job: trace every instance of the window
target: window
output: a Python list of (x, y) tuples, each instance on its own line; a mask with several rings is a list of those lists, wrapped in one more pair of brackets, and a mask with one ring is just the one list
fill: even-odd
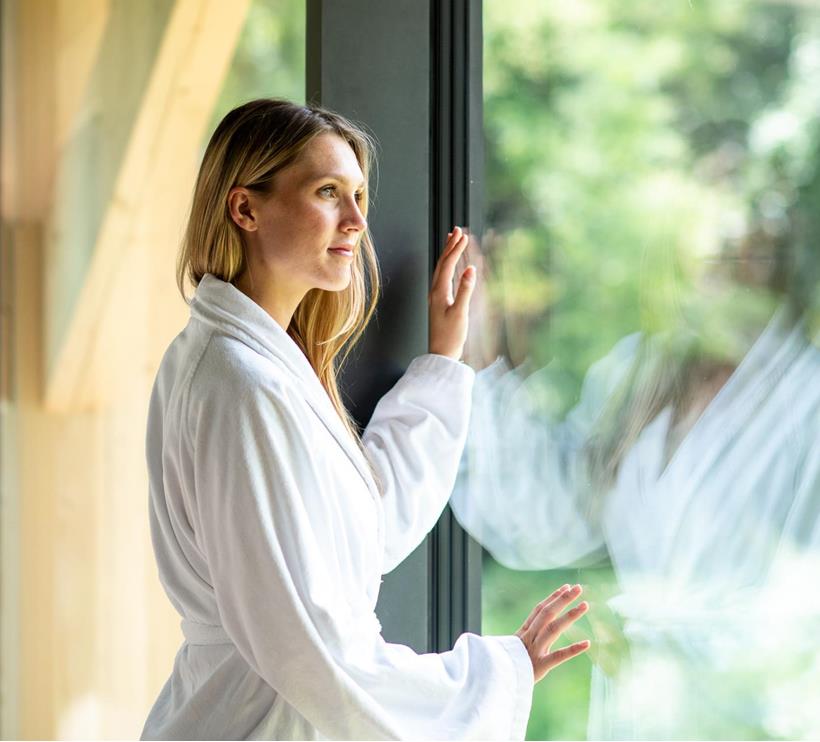
[(589, 656), (558, 669), (536, 689), (529, 738), (799, 738), (818, 734), (820, 722), (809, 701), (820, 693), (820, 673), (811, 641), (820, 620), (820, 601), (811, 578), (820, 560), (820, 344), (818, 336), (818, 255), (820, 15), (809, 3), (730, 2), (664, 4), (593, 1), (568, 4), (519, 1), (484, 4), (484, 124), (486, 155), (486, 228), (481, 240), (482, 293), (477, 300), (471, 360), (479, 372), (471, 437), (453, 504), (460, 521), (489, 550), (483, 568), (483, 630), (489, 634), (515, 631), (536, 601), (564, 582), (584, 584), (593, 608), (573, 636), (594, 639)]

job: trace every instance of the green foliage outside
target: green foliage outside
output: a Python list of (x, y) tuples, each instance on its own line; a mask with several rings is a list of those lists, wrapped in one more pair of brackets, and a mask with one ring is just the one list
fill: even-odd
[[(565, 583), (574, 584), (580, 580), (580, 571), (572, 569), (551, 571), (547, 573), (515, 571), (504, 568), (486, 555), (483, 572), (482, 599), (482, 633), (490, 635), (510, 635), (518, 629), (535, 604), (557, 587)], [(535, 687), (527, 739), (586, 739), (586, 709), (589, 699), (590, 657), (583, 656), (549, 674)], [(586, 617), (579, 623), (567, 643), (591, 636), (591, 628)]]
[(221, 92), (213, 111), (203, 147), (223, 116), (233, 108), (249, 100), (265, 97), (281, 97), (300, 103), (305, 101), (305, 4), (303, 0), (252, 0), (238, 43)]
[[(815, 245), (818, 133), (815, 114), (820, 80), (820, 15), (807, 6), (737, 0), (676, 2), (585, 0), (568, 4), (527, 0), (501, 2), (485, 1), (485, 52), (486, 222), (493, 232), (489, 289), (504, 320), (514, 362), (529, 356), (539, 367), (551, 363), (563, 412), (573, 405), (586, 370), (622, 337), (638, 330), (655, 333), (689, 327), (701, 336), (731, 343), (744, 322), (756, 327), (773, 307), (769, 289), (714, 268), (714, 259), (728, 263), (756, 251), (764, 258), (817, 260)], [(702, 288), (709, 279), (716, 288), (709, 294)]]

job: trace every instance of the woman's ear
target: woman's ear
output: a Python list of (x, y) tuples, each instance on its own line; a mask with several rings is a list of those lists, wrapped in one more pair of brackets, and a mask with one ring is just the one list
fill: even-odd
[(228, 198), (228, 204), (229, 212), (233, 221), (242, 229), (246, 231), (256, 231), (258, 227), (253, 209), (250, 200), (250, 192), (245, 187), (234, 187), (229, 191)]

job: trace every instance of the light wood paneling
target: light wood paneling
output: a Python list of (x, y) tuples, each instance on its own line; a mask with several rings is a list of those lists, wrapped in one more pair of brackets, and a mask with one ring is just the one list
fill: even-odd
[[(148, 532), (146, 475), (144, 458), (145, 415), (153, 379), (163, 351), (188, 314), (174, 283), (174, 258), (187, 212), (200, 152), (201, 140), (231, 58), (250, 0), (146, 0), (146, 3), (110, 3), (107, 0), (2, 0), (2, 208), (4, 353), (8, 352), (1, 405), (3, 442), (2, 734), (6, 739), (137, 738), (149, 708), (172, 666), (181, 637), (177, 617), (159, 584)], [(89, 209), (90, 259), (75, 272), (80, 278), (75, 297), (55, 302), (55, 291), (75, 257), (81, 234), (66, 228), (65, 209)], [(125, 69), (120, 39), (128, 34), (134, 64), (148, 65), (132, 116), (110, 93), (119, 80), (124, 87), (137, 72)], [(99, 163), (87, 158), (89, 121), (99, 141)], [(93, 188), (96, 167), (112, 172), (112, 188)], [(106, 135), (122, 137), (123, 147), (106, 147)], [(135, 60), (135, 46), (153, 50), (147, 59)], [(54, 316), (61, 316), (52, 353)], [(117, 12), (130, 12), (127, 24)]]

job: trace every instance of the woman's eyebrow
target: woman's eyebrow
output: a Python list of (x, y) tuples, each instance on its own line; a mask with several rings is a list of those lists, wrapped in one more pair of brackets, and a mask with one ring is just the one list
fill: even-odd
[[(352, 181), (344, 175), (333, 173), (321, 173), (312, 176), (309, 178), (310, 182), (322, 180), (335, 180), (349, 185)], [(360, 180), (357, 187), (364, 187), (364, 180)]]

